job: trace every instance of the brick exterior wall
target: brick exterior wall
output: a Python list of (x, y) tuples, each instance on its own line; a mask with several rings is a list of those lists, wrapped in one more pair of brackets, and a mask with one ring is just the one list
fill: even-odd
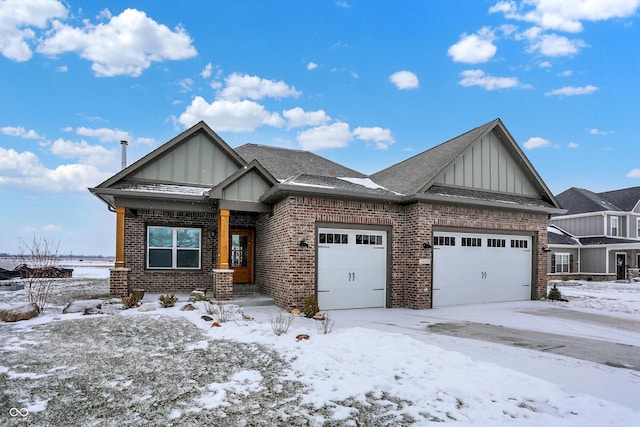
[[(125, 266), (130, 269), (129, 276), (129, 288), (140, 288), (149, 293), (189, 293), (195, 289), (201, 289), (212, 290), (212, 275), (214, 256), (218, 253), (212, 249), (217, 247), (217, 241), (214, 232), (216, 228), (217, 221), (214, 213), (193, 213), (173, 212), (157, 210), (138, 210), (136, 216), (126, 216), (125, 221)], [(201, 270), (146, 270), (146, 234), (148, 225), (156, 226), (187, 227), (201, 228)]]
[[(133, 288), (139, 288), (151, 293), (189, 293), (196, 289), (204, 289), (212, 292), (214, 288), (213, 275), (213, 269), (217, 267), (217, 213), (178, 212), (158, 210), (137, 210), (136, 215), (128, 215), (125, 219), (125, 263), (127, 274), (111, 272), (110, 293), (115, 296), (128, 295), (128, 291)], [(201, 228), (201, 270), (146, 270), (146, 231), (148, 225), (157, 226), (184, 227)], [(234, 213), (230, 216), (230, 227), (235, 228), (254, 228), (256, 215), (249, 213)], [(126, 285), (122, 284), (126, 279)]]
[(110, 296), (118, 298), (123, 297), (129, 296), (130, 292), (129, 284), (128, 279), (128, 274), (130, 270), (126, 268), (110, 268)]
[[(423, 243), (431, 241), (433, 227), (449, 227), (478, 230), (525, 233), (533, 236), (536, 247), (534, 255), (535, 299), (546, 296), (547, 255), (542, 249), (547, 243), (547, 215), (501, 210), (493, 210), (447, 205), (416, 203), (404, 206), (391, 204), (305, 197), (290, 197), (276, 204), (271, 214), (261, 215), (256, 224), (256, 280), (260, 290), (273, 298), (277, 305), (288, 309), (301, 307), (306, 296), (316, 292), (315, 250), (316, 224), (387, 226), (393, 227), (388, 241), (392, 248), (391, 259), (390, 307), (431, 308), (431, 264), (419, 264), (419, 258), (432, 258), (432, 250), (423, 248)], [(309, 243), (309, 248), (301, 248), (298, 243), (303, 239)]]
[[(316, 292), (316, 226), (329, 226), (333, 225), (382, 227), (390, 229), (388, 243), (391, 247), (389, 295), (389, 307), (431, 308), (432, 264), (419, 264), (421, 258), (432, 259), (432, 250), (423, 248), (423, 243), (431, 243), (434, 227), (520, 233), (531, 235), (536, 246), (534, 251), (535, 299), (546, 297), (547, 283), (547, 253), (541, 250), (547, 245), (547, 215), (514, 211), (487, 209), (441, 204), (416, 203), (405, 205), (312, 197), (289, 197), (275, 204), (270, 214), (231, 213), (230, 228), (255, 228), (255, 280), (259, 290), (273, 298), (276, 305), (287, 309), (302, 308), (304, 298)], [(217, 221), (215, 213), (186, 213), (151, 210), (138, 210), (137, 216), (127, 216), (125, 223), (125, 257), (126, 273), (112, 271), (111, 280), (112, 294), (121, 294), (125, 288), (141, 288), (150, 293), (189, 292), (195, 289), (214, 290), (213, 270), (217, 267)], [(202, 228), (202, 257), (200, 270), (164, 271), (146, 269), (146, 229), (148, 225), (196, 227)], [(217, 279), (218, 292), (225, 296), (233, 289), (228, 275)], [(305, 240), (310, 247), (299, 247), (300, 240)]]
[(221, 269), (213, 269), (213, 282), (214, 296), (216, 300), (221, 301), (228, 301), (232, 300), (233, 296), (233, 270)]

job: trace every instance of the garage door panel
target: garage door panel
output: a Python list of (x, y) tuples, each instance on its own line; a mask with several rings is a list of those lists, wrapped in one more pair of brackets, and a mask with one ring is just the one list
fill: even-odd
[(317, 290), (320, 309), (364, 308), (377, 307), (384, 307), (386, 302), (386, 275), (387, 269), (386, 232), (378, 230), (361, 230), (321, 228), (318, 232), (318, 277)]
[(528, 236), (495, 234), (451, 232), (438, 231), (434, 233), (433, 266), (433, 307), (441, 306), (474, 303), (522, 300), (530, 299), (532, 282), (532, 255), (531, 248), (532, 238)]

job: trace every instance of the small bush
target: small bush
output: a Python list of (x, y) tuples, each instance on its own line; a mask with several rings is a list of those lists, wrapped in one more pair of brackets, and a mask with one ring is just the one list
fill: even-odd
[(312, 294), (305, 298), (302, 311), (307, 318), (311, 318), (320, 311), (319, 308), (316, 296)]
[(334, 324), (334, 320), (329, 318), (329, 313), (327, 312), (323, 315), (322, 319), (318, 320), (316, 324), (318, 332), (318, 333), (323, 334), (329, 334), (332, 330)]
[(125, 309), (136, 307), (140, 301), (139, 296), (140, 295), (131, 295), (127, 297), (122, 297), (122, 302)]
[(549, 292), (548, 299), (552, 301), (560, 301), (562, 298), (560, 290), (555, 286), (557, 285), (553, 285), (552, 289)]
[(178, 300), (178, 298), (174, 295), (176, 294), (169, 294), (167, 295), (160, 295), (159, 298), (160, 303), (163, 308), (166, 308), (173, 307)]
[(293, 320), (294, 316), (288, 313), (281, 312), (271, 317), (271, 323), (272, 329), (275, 334), (279, 336), (286, 333), (291, 324)]

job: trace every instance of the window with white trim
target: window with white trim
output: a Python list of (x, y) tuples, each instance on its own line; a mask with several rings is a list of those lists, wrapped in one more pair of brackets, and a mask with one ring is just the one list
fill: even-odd
[(566, 273), (570, 272), (570, 253), (555, 253), (555, 273)]
[(640, 218), (635, 219), (637, 220), (637, 226), (636, 237), (640, 239)]
[(619, 217), (615, 216), (612, 216), (610, 219), (611, 236), (618, 236), (619, 224)]
[(147, 229), (147, 268), (154, 269), (200, 269), (201, 257), (201, 229), (197, 228), (186, 228), (155, 226), (149, 226)]

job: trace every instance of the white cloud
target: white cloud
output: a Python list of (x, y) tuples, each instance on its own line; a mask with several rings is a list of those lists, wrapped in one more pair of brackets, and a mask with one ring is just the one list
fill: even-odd
[(77, 164), (61, 165), (54, 169), (47, 169), (40, 161), (36, 155), (28, 151), (19, 153), (12, 149), (5, 149), (0, 146), (0, 187), (7, 186), (29, 189), (31, 191), (50, 191), (54, 192), (71, 191), (77, 191), (86, 192), (87, 187), (93, 187), (109, 177), (111, 173), (100, 172), (95, 166)]
[(117, 129), (101, 128), (92, 128), (80, 127), (75, 130), (78, 135), (98, 138), (102, 142), (118, 142), (124, 140), (130, 141), (132, 137), (128, 132)]
[(551, 146), (551, 142), (550, 141), (540, 137), (532, 137), (523, 144), (525, 148), (525, 149), (530, 150), (541, 148), (543, 148)]
[(313, 126), (324, 125), (332, 119), (323, 110), (319, 110), (311, 112), (305, 112), (301, 107), (296, 107), (292, 109), (283, 111), (283, 115), (287, 120), (287, 126), (291, 128), (309, 126)]
[(468, 35), (464, 33), (459, 42), (449, 47), (448, 54), (455, 62), (472, 63), (470, 64), (483, 63), (489, 61), (496, 54), (497, 48), (493, 43), (495, 36), (491, 29), (484, 27), (476, 33)]
[(309, 62), (307, 65), (307, 70), (313, 70), (317, 68), (318, 66), (319, 65), (313, 62)]
[(630, 178), (640, 178), (640, 168), (636, 168), (628, 172), (626, 176)]
[(522, 86), (519, 82), (518, 78), (514, 77), (496, 77), (487, 75), (481, 70), (466, 70), (460, 73), (463, 78), (459, 82), (459, 84), (466, 87), (473, 86), (479, 86), (487, 90), (501, 89), (518, 87)]
[(99, 165), (103, 165), (111, 163), (116, 157), (116, 150), (110, 150), (98, 145), (90, 145), (85, 141), (75, 142), (66, 140), (59, 138), (50, 145), (50, 152), (53, 154), (66, 159), (75, 158), (84, 164)]
[(32, 50), (27, 41), (36, 40), (36, 35), (32, 28), (45, 29), (51, 19), (67, 17), (67, 9), (60, 1), (54, 0), (29, 1), (23, 0), (3, 0), (0, 9), (0, 53), (8, 59), (19, 62), (28, 61), (32, 56)]
[(282, 81), (275, 81), (261, 78), (256, 76), (243, 75), (234, 73), (227, 77), (225, 81), (226, 87), (218, 94), (218, 98), (230, 101), (237, 101), (247, 98), (257, 100), (267, 97), (277, 98), (298, 97), (301, 93), (293, 87), (288, 85)]
[(551, 62), (547, 61), (544, 61), (539, 64), (540, 69), (541, 68), (551, 68), (552, 66)]
[(63, 73), (68, 71), (68, 67), (65, 65), (61, 66), (60, 66), (56, 68), (56, 71)]
[(42, 231), (48, 232), (52, 232), (61, 231), (62, 229), (63, 228), (55, 224), (48, 224), (42, 227)]
[(596, 128), (590, 128), (592, 129), (588, 129), (588, 132), (593, 135), (600, 135), (605, 136), (614, 133), (613, 131), (608, 131), (600, 130)]
[(24, 127), (18, 126), (19, 127), (8, 126), (0, 128), (0, 132), (6, 135), (10, 136), (19, 137), (25, 139), (43, 139), (43, 137), (39, 135), (36, 131), (32, 130), (27, 131)]
[(545, 96), (570, 96), (583, 95), (590, 94), (598, 90), (598, 87), (590, 85), (586, 85), (588, 86), (578, 87), (566, 86), (559, 89), (555, 89), (551, 91), (545, 93)]
[(200, 76), (205, 79), (210, 77), (212, 75), (212, 71), (213, 67), (211, 63), (208, 63), (202, 71), (201, 70)]
[(419, 87), (419, 81), (417, 75), (409, 71), (398, 71), (390, 76), (389, 79), (397, 88), (401, 90), (410, 89), (414, 89)]
[(549, 57), (569, 56), (578, 53), (580, 49), (586, 46), (586, 43), (579, 39), (575, 39), (571, 40), (566, 37), (553, 34), (541, 34), (532, 41), (528, 48), (529, 53), (538, 52), (543, 55)]
[(317, 127), (303, 131), (298, 134), (297, 139), (303, 149), (312, 151), (317, 150), (333, 148), (345, 148), (353, 138), (348, 124), (341, 122), (330, 125)]
[(68, 52), (76, 52), (83, 58), (92, 62), (92, 69), (97, 76), (107, 76), (128, 75), (137, 77), (154, 62), (186, 59), (196, 56), (197, 52), (190, 37), (183, 28), (178, 27), (174, 31), (148, 17), (144, 12), (134, 9), (125, 9), (120, 15), (112, 17), (108, 13), (109, 22), (95, 25), (85, 20), (83, 28), (77, 28), (64, 24), (58, 20), (52, 22), (53, 29), (48, 37), (37, 48), (38, 52), (49, 55), (56, 55)]
[(193, 79), (189, 78), (185, 78), (177, 82), (181, 89), (181, 92), (188, 92), (192, 90), (193, 83), (194, 83)]
[(357, 138), (364, 141), (370, 141), (375, 143), (377, 149), (386, 149), (395, 142), (390, 129), (386, 129), (379, 127), (358, 127), (353, 131), (353, 135)]
[(569, 142), (567, 146), (569, 148), (574, 149), (579, 147), (579, 144), (573, 142)]
[(615, 18), (625, 18), (633, 15), (640, 6), (640, 0), (610, 0), (606, 1), (598, 0), (525, 0), (518, 3), (514, 1), (500, 1), (488, 10), (493, 13), (499, 12), (504, 13), (507, 18), (530, 22), (545, 29), (575, 33), (583, 30), (582, 21), (597, 21)]
[(269, 112), (261, 105), (253, 101), (246, 100), (240, 101), (219, 100), (209, 103), (200, 96), (196, 96), (191, 103), (176, 121), (188, 128), (201, 120), (205, 121), (217, 131), (246, 132), (250, 132), (261, 126), (267, 126), (280, 127), (284, 126), (285, 122), (279, 114)]

